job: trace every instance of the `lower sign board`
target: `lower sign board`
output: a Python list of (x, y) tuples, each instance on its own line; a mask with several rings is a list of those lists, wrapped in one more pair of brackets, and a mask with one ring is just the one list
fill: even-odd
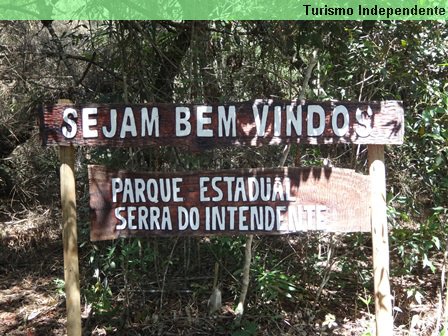
[(272, 168), (170, 173), (157, 172), (141, 173), (110, 170), (102, 166), (89, 166), (89, 176), (91, 223), (91, 241), (115, 239), (121, 237), (194, 235), (285, 234), (313, 230), (332, 232), (363, 232), (370, 231), (370, 178), (347, 169), (333, 168)]

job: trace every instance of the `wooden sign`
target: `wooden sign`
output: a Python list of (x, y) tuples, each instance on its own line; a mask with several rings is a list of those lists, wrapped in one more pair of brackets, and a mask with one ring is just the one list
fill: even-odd
[(137, 236), (207, 235), (224, 234), (228, 235), (243, 234), (282, 234), (313, 230), (320, 230), (330, 232), (347, 232), (370, 231), (370, 177), (355, 173), (353, 170), (334, 168), (288, 168), (254, 169), (173, 173), (135, 173), (109, 170), (101, 166), (89, 166), (90, 203), (91, 213), (91, 241)]
[(267, 100), (256, 100), (249, 102), (203, 105), (173, 104), (157, 104), (123, 105), (116, 104), (62, 105), (45, 106), (41, 112), (42, 125), (41, 130), (44, 144), (104, 146), (111, 147), (161, 145), (187, 146), (194, 150), (207, 149), (215, 146), (234, 145), (259, 146), (265, 144), (303, 143), (318, 144), (354, 143), (359, 144), (399, 144), (403, 142), (404, 116), (402, 104), (396, 101), (374, 102), (310, 102), (304, 103)]

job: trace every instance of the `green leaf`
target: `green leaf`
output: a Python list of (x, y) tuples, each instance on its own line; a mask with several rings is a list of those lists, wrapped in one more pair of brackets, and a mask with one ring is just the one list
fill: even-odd
[(426, 252), (423, 257), (423, 262), (422, 260), (423, 266), (423, 268), (428, 267), (430, 268), (433, 273), (434, 273), (436, 269), (432, 262), (428, 259)]
[(437, 249), (440, 250), (441, 245), (440, 244), (440, 240), (437, 236), (433, 236), (432, 239), (433, 242)]

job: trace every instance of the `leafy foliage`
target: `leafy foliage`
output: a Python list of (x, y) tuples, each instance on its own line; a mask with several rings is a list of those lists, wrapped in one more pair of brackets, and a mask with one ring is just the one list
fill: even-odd
[[(387, 148), (388, 186), (388, 215), (391, 226), (392, 274), (420, 277), (428, 273), (440, 275), (444, 264), (441, 256), (447, 248), (448, 178), (448, 29), (446, 22), (390, 21), (319, 21), (315, 22), (263, 21), (164, 21), (28, 22), (0, 22), (0, 198), (17, 207), (40, 203), (57, 207), (58, 162), (56, 150), (40, 148), (34, 114), (41, 103), (52, 103), (62, 97), (77, 102), (216, 102), (262, 98), (294, 99), (302, 93), (307, 100), (404, 100), (406, 136), (404, 145)], [(283, 149), (274, 146), (259, 148), (219, 148), (198, 155), (174, 148), (125, 149), (79, 148), (77, 161), (82, 264), (83, 293), (97, 316), (121, 316), (129, 325), (110, 320), (104, 322), (125, 329), (133, 325), (159, 324), (154, 334), (168, 330), (173, 318), (169, 311), (190, 324), (203, 313), (212, 284), (214, 262), (220, 262), (219, 281), (227, 307), (233, 305), (238, 294), (244, 241), (243, 237), (219, 237), (196, 239), (123, 240), (93, 244), (88, 242), (88, 194), (86, 184), (86, 164), (97, 163), (119, 168), (166, 171), (278, 166)], [(249, 297), (249, 317), (238, 326), (224, 323), (207, 331), (238, 335), (271, 334), (259, 325), (270, 326), (280, 334), (301, 330), (310, 334), (341, 323), (343, 316), (360, 317), (358, 297), (366, 298), (362, 309), (370, 309), (365, 292), (371, 290), (369, 237), (360, 234), (331, 238), (317, 233), (284, 238), (257, 238)], [(342, 146), (292, 146), (286, 165), (321, 165), (325, 158), (335, 166), (347, 167), (366, 172), (366, 147)], [(408, 293), (394, 304), (410, 313), (409, 298), (423, 302), (427, 294), (409, 287)], [(312, 54), (317, 54), (318, 63), (305, 90), (302, 83)], [(264, 312), (273, 318), (252, 318)], [(347, 303), (338, 311), (333, 310), (343, 300)], [(397, 323), (410, 324), (404, 315)], [(349, 300), (343, 297), (345, 291), (351, 293)], [(315, 321), (327, 321), (315, 328)]]

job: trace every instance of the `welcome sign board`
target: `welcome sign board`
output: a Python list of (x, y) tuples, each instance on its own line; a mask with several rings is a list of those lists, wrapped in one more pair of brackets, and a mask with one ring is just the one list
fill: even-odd
[(372, 235), (377, 333), (384, 329), (389, 335), (393, 329), (389, 277), (389, 254), (385, 192), (384, 144), (402, 144), (404, 129), (404, 112), (401, 102), (394, 101), (376, 102), (283, 102), (268, 100), (256, 100), (252, 102), (195, 105), (187, 104), (102, 104), (74, 105), (61, 100), (59, 105), (44, 106), (41, 110), (41, 134), (44, 145), (59, 145), (61, 157), (61, 197), (63, 218), (64, 274), (68, 308), (67, 327), (69, 335), (81, 334), (78, 255), (77, 250), (75, 170), (75, 145), (122, 147), (161, 145), (186, 146), (192, 151), (227, 145), (252, 145), (301, 143), (318, 144), (356, 143), (368, 144), (369, 176), (358, 174), (352, 170), (333, 168), (289, 168), (169, 173), (156, 172), (142, 173), (109, 170), (100, 166), (89, 166), (89, 185), (92, 241), (129, 237), (188, 235), (284, 234), (312, 230), (331, 232), (348, 232), (371, 231)]
[(398, 144), (403, 142), (403, 109), (401, 103), (396, 101), (374, 102), (309, 102), (261, 100), (249, 102), (203, 105), (179, 104), (142, 104), (134, 105), (112, 104), (68, 105), (53, 105), (45, 106), (41, 114), (42, 124), (41, 130), (44, 144), (105, 146), (120, 147), (159, 145), (187, 146), (193, 150), (207, 149), (215, 146), (236, 145), (260, 146), (264, 144), (306, 143), (315, 144), (355, 143), (360, 144)]

